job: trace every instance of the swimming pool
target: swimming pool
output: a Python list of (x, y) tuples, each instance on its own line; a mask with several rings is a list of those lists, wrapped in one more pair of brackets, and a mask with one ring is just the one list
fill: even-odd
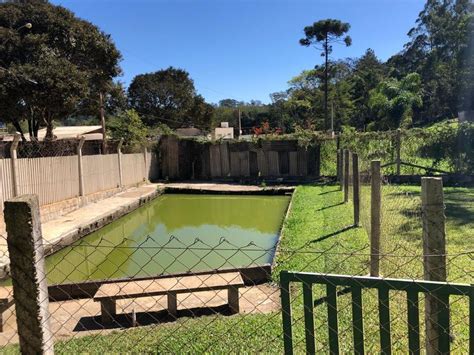
[(290, 196), (281, 196), (165, 194), (138, 209), (48, 257), (46, 261), (48, 280), (49, 284), (56, 284), (137, 277), (145, 277), (161, 275), (208, 271), (229, 268), (246, 268), (271, 263), (283, 220), (290, 200)]

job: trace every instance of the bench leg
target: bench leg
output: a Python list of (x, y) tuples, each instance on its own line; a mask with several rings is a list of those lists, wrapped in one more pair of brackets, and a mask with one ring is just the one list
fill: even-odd
[(102, 323), (105, 324), (111, 324), (113, 321), (115, 317), (116, 313), (116, 301), (114, 300), (101, 300), (101, 311)]
[(169, 293), (167, 294), (168, 306), (168, 311), (171, 316), (175, 318), (177, 318), (177, 294), (175, 293)]
[(239, 313), (239, 289), (236, 287), (230, 287), (228, 290), (228, 302), (230, 309), (232, 313)]

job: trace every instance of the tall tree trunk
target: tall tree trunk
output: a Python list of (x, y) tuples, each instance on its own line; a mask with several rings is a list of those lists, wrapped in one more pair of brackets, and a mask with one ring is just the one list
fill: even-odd
[(45, 141), (50, 141), (54, 140), (53, 129), (53, 120), (51, 115), (49, 114), (48, 113), (46, 118), (45, 116), (46, 130), (46, 134), (44, 140)]

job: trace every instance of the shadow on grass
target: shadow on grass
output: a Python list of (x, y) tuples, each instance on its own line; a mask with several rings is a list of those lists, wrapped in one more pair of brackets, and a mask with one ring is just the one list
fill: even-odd
[(324, 210), (339, 206), (344, 204), (344, 202), (339, 202), (339, 203), (327, 206), (325, 206), (315, 210), (315, 212), (323, 211)]
[(349, 230), (356, 228), (358, 228), (358, 227), (354, 225), (350, 225), (350, 226), (343, 227), (343, 228), (337, 231), (320, 237), (309, 242), (312, 243), (317, 243), (323, 241), (327, 239), (338, 235)]
[(324, 195), (332, 193), (341, 192), (341, 189), (337, 189), (335, 190), (331, 190), (319, 193), (319, 195)]
[[(129, 312), (122, 314), (117, 314), (111, 324), (103, 324), (100, 316), (82, 317), (73, 330), (77, 332), (85, 331), (111, 329), (133, 328), (132, 316)], [(135, 327), (140, 326), (144, 326), (156, 324), (169, 323), (176, 321), (176, 319), (169, 314), (167, 310), (160, 310), (162, 311), (148, 312), (136, 312), (136, 322)], [(228, 305), (220, 305), (222, 306), (197, 308), (178, 310), (177, 314), (177, 318), (185, 317), (190, 318), (194, 318), (204, 316), (216, 315), (217, 314), (229, 316), (233, 314)]]

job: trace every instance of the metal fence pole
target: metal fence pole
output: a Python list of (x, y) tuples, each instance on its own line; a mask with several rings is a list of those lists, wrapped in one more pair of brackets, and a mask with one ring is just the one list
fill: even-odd
[(357, 152), (352, 154), (353, 180), (353, 196), (354, 218), (354, 225), (359, 227), (360, 221), (360, 186), (359, 163), (358, 156)]
[(349, 177), (350, 173), (349, 168), (349, 158), (350, 154), (349, 150), (345, 149), (344, 152), (344, 198), (344, 202), (347, 203), (349, 198)]
[(122, 155), (121, 148), (123, 144), (123, 137), (119, 142), (117, 148), (118, 164), (119, 182), (119, 187), (122, 188), (123, 186), (123, 180), (122, 161)]
[(34, 195), (23, 195), (5, 202), (4, 216), (5, 220), (12, 281), (20, 348), (22, 354), (54, 354), (54, 344), (49, 322), (49, 301), (45, 267), (45, 258), (43, 246), (38, 196)]
[(77, 147), (78, 163), (79, 183), (79, 194), (81, 197), (85, 196), (84, 179), (83, 165), (82, 154), (82, 148), (84, 144), (85, 140), (85, 136), (84, 138), (83, 136), (79, 138), (78, 146)]
[(19, 186), (18, 175), (17, 154), (17, 150), (19, 143), (20, 138), (20, 134), (16, 134), (15, 133), (13, 142), (10, 149), (11, 165), (11, 169), (13, 196), (15, 197), (19, 195)]
[(371, 251), (370, 264), (370, 276), (378, 277), (380, 272), (380, 253), (381, 215), (381, 164), (380, 160), (373, 160), (371, 163), (371, 224), (370, 247)]
[[(425, 280), (436, 281), (446, 281), (447, 276), (446, 261), (446, 245), (445, 224), (444, 203), (442, 179), (433, 177), (424, 177), (421, 181), (421, 189), (423, 233), (424, 275)], [(441, 353), (442, 354), (449, 353), (449, 300), (445, 295), (430, 294), (426, 294), (425, 303), (426, 349), (427, 354)]]

